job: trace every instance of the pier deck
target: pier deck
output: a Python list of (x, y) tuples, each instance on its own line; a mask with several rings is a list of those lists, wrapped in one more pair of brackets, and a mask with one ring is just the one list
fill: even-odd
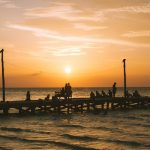
[(104, 111), (112, 109), (114, 110), (117, 109), (121, 109), (121, 110), (125, 109), (129, 109), (138, 108), (136, 109), (145, 108), (150, 108), (150, 97), (130, 98), (123, 98), (121, 97), (111, 98), (105, 97), (107, 98), (98, 98), (94, 99), (86, 98), (74, 98), (67, 100), (62, 99), (58, 100), (33, 100), (27, 101), (23, 100), (19, 101), (12, 101), (0, 102), (0, 114), (3, 114), (7, 115), (15, 112), (21, 114), (30, 113), (34, 114), (35, 113), (54, 112), (58, 112), (58, 113), (62, 112), (71, 113), (75, 112), (92, 111)]

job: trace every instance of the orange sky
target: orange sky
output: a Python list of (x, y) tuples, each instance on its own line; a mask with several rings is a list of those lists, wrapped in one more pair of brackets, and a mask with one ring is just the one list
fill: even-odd
[[(123, 68), (122, 59), (127, 58), (127, 86), (150, 86), (150, 14), (150, 0), (132, 0), (128, 1), (122, 0), (61, 0), (28, 0), (24, 1), (16, 0), (0, 0), (0, 49), (4, 48), (5, 64), (5, 69), (6, 87), (52, 87), (63, 86), (66, 82), (70, 82), (74, 86), (78, 86), (82, 87), (89, 86), (111, 86), (115, 80), (119, 86), (123, 86)], [(65, 66), (70, 66), (72, 71), (70, 74), (65, 74)]]

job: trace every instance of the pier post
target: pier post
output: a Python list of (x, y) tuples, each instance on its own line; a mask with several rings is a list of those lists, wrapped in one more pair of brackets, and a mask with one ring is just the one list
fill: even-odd
[(111, 109), (114, 109), (114, 102), (112, 100), (111, 105)]
[(61, 104), (59, 103), (57, 109), (59, 114), (61, 111)]
[(22, 110), (23, 112), (21, 105), (19, 108), (19, 114), (22, 114)]
[(126, 59), (123, 59), (123, 63), (124, 73), (124, 96), (126, 99)]
[(108, 111), (109, 108), (109, 100), (107, 98), (107, 104), (106, 107)]
[(67, 108), (67, 114), (71, 113), (70, 112), (70, 104), (69, 99), (66, 104)]
[(31, 114), (34, 114), (35, 112), (35, 106), (31, 106)]
[(6, 102), (3, 107), (3, 113), (4, 115), (8, 115), (9, 111), (9, 109), (8, 102)]
[(83, 102), (81, 105), (81, 113), (83, 113)]
[(90, 111), (90, 104), (91, 103), (87, 102), (87, 111)]
[(3, 54), (4, 50), (3, 48), (0, 52), (1, 53), (1, 57), (2, 69), (2, 88), (3, 98), (4, 103), (5, 101), (5, 83), (4, 70), (4, 65)]
[(101, 104), (101, 109), (104, 110), (104, 103)]

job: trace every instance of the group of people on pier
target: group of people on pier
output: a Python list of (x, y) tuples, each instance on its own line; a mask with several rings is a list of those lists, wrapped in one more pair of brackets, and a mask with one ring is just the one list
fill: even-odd
[[(70, 84), (71, 83), (66, 83), (64, 87), (62, 87), (60, 91), (55, 91), (55, 95), (53, 97), (52, 95), (52, 100), (59, 100), (62, 96), (65, 100), (69, 100), (72, 96), (72, 88)], [(115, 98), (117, 90), (116, 83), (115, 81), (112, 87), (112, 90), (108, 90), (107, 94), (103, 89), (101, 92), (96, 91), (95, 93), (92, 91), (91, 90), (90, 97), (91, 99), (100, 98), (107, 97), (111, 98)], [(133, 94), (129, 93), (127, 89), (126, 94), (126, 98), (136, 97), (135, 98), (141, 97), (141, 96), (137, 90), (134, 91)], [(26, 101), (27, 101), (31, 100), (31, 96), (30, 91), (27, 91), (26, 96)], [(48, 94), (45, 98), (44, 100), (50, 100), (50, 94)]]
[(92, 99), (106, 97), (111, 97), (109, 98), (115, 97), (117, 91), (116, 82), (114, 82), (112, 89), (113, 90), (108, 90), (108, 91), (106, 94), (105, 91), (102, 90), (100, 94), (97, 90), (96, 92), (95, 94), (93, 91), (91, 91), (90, 96), (91, 100)]
[(65, 98), (63, 99), (70, 99), (68, 98), (72, 97), (72, 88), (70, 84), (71, 83), (66, 83), (64, 87), (59, 91), (55, 91), (55, 97), (60, 97), (58, 98), (63, 97)]
[[(62, 90), (58, 91), (55, 91), (55, 95), (53, 97), (52, 95), (52, 100), (55, 99), (60, 99), (62, 96), (65, 100), (69, 100), (70, 98), (71, 96), (72, 98), (72, 88), (70, 84), (71, 83), (66, 83), (64, 87), (60, 89)], [(31, 100), (31, 96), (30, 91), (27, 91), (26, 95), (26, 99), (24, 100), (29, 101)], [(43, 99), (46, 100), (50, 100), (50, 94), (49, 94)]]
[[(92, 91), (91, 90), (90, 97), (91, 99), (100, 98), (104, 97), (115, 98), (117, 90), (116, 83), (115, 81), (112, 87), (112, 90), (108, 90), (108, 91), (106, 94), (105, 91), (102, 90), (100, 94), (97, 90), (95, 93)], [(133, 94), (129, 93), (127, 89), (126, 94), (126, 98), (132, 98), (130, 97), (136, 98), (141, 97), (141, 96), (137, 90), (134, 91)]]
[(139, 94), (138, 90), (135, 90), (132, 94), (128, 92), (128, 89), (126, 92), (126, 97), (129, 98), (133, 97), (136, 98), (141, 97), (140, 92)]

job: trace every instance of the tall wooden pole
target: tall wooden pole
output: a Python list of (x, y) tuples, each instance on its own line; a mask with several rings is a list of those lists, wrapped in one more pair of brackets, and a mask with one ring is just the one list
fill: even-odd
[(0, 52), (1, 53), (1, 57), (2, 69), (2, 88), (3, 98), (4, 103), (5, 101), (5, 83), (4, 70), (4, 63), (3, 54), (4, 50), (3, 48)]
[(123, 59), (123, 63), (124, 73), (124, 96), (126, 99), (126, 91), (127, 93), (126, 84), (126, 59)]

